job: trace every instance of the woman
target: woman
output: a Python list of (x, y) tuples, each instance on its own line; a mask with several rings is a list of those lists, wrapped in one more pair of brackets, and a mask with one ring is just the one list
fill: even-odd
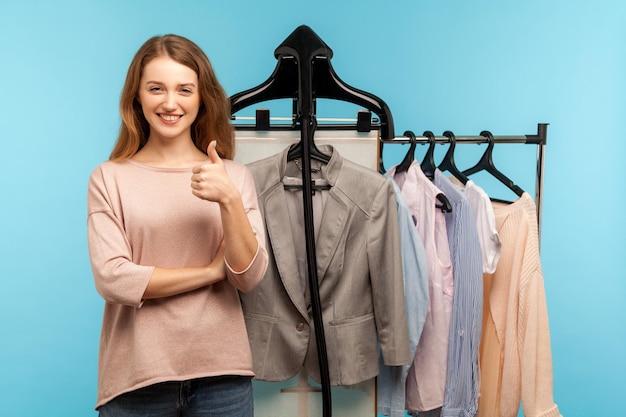
[(88, 238), (90, 258), (97, 289), (105, 301), (99, 358), (99, 377), (97, 407), (101, 416), (253, 416), (251, 379), (253, 375), (251, 354), (238, 293), (250, 291), (261, 281), (268, 264), (263, 227), (253, 180), (247, 168), (231, 160), (234, 150), (234, 135), (229, 121), (230, 103), (203, 51), (190, 40), (174, 35), (150, 38), (138, 51), (130, 65), (122, 94), (120, 107), (122, 122), (119, 137), (109, 160), (96, 168), (90, 178), (88, 200)]

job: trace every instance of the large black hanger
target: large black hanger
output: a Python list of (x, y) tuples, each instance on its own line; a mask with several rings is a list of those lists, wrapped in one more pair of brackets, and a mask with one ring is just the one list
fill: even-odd
[(488, 131), (483, 131), (479, 134), (487, 139), (488, 145), (486, 150), (476, 165), (463, 171), (463, 175), (469, 176), (481, 171), (485, 171), (492, 175), (515, 193), (520, 198), (524, 192), (524, 191), (495, 167), (492, 156), (492, 152), (494, 147), (494, 139), (492, 134)]
[(438, 166), (438, 169), (443, 172), (447, 171), (460, 181), (464, 186), (468, 180), (467, 176), (460, 171), (457, 167), (454, 160), (454, 152), (456, 144), (456, 138), (453, 132), (449, 131), (445, 131), (443, 135), (449, 138), (449, 147), (447, 151), (442, 160)]
[[(299, 128), (301, 135), (301, 141), (290, 148), (288, 155), (289, 159), (302, 158), (302, 171), (305, 238), (307, 257), (307, 269), (318, 358), (320, 369), (320, 380), (322, 388), (323, 415), (330, 417), (332, 412), (329, 370), (327, 356), (321, 302), (319, 295), (312, 200), (313, 185), (310, 162), (313, 158), (327, 163), (330, 157), (317, 150), (314, 141), (314, 133), (317, 127), (315, 105), (317, 98), (326, 98), (347, 101), (364, 107), (378, 115), (380, 120), (381, 138), (386, 139), (393, 139), (393, 120), (388, 107), (382, 100), (375, 96), (347, 85), (340, 80), (330, 65), (332, 50), (309, 28), (303, 25), (299, 27), (275, 50), (274, 54), (278, 61), (276, 68), (269, 78), (261, 85), (231, 96), (231, 114), (253, 104), (278, 99), (291, 98), (293, 102), (293, 121), (292, 128)], [(358, 124), (354, 128), (360, 128)]]
[[(299, 115), (309, 112), (314, 113), (314, 109), (303, 108), (302, 103), (314, 102), (317, 98), (325, 98), (346, 101), (363, 107), (375, 113), (380, 119), (381, 139), (393, 139), (394, 135), (393, 119), (389, 108), (383, 100), (372, 94), (349, 86), (338, 77), (330, 62), (334, 52), (307, 26), (301, 25), (275, 50), (274, 54), (278, 61), (274, 71), (266, 81), (257, 86), (231, 96), (231, 114), (256, 103), (277, 99), (292, 98), (294, 102), (295, 125), (299, 123)], [(301, 70), (298, 66), (298, 61), (311, 58), (311, 72), (310, 81), (302, 77)], [(310, 91), (313, 95), (310, 100), (302, 100), (302, 95)], [(302, 47), (306, 48), (303, 54)], [(310, 82), (310, 85), (301, 85)]]

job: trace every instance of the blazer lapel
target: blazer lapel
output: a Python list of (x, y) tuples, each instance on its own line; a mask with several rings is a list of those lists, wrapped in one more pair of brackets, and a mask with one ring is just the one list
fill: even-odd
[(305, 291), (303, 287), (299, 273), (294, 246), (293, 237), (287, 204), (284, 190), (281, 183), (275, 187), (265, 196), (265, 213), (273, 213), (269, 216), (265, 216), (267, 231), (278, 272), (284, 287), (293, 303), (304, 317), (308, 317), (308, 313), (304, 295)]
[(341, 240), (344, 230), (347, 226), (347, 220), (349, 213), (349, 206), (331, 189), (323, 211), (321, 224), (318, 235), (316, 238), (316, 252), (318, 279), (321, 283), (325, 275), (331, 261)]

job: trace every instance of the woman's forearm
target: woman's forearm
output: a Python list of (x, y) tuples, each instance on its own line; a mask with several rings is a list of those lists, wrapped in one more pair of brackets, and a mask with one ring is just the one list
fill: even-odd
[(242, 203), (241, 198), (235, 198), (228, 202), (220, 204), (220, 208), (224, 233), (225, 253), (225, 258), (229, 265), (236, 273), (245, 270), (251, 263), (258, 249), (258, 242), (249, 221)]
[(226, 278), (224, 259), (224, 243), (222, 243), (212, 263), (207, 266), (203, 267), (173, 268), (155, 268), (142, 298), (145, 300), (171, 296), (195, 290), (213, 284)]

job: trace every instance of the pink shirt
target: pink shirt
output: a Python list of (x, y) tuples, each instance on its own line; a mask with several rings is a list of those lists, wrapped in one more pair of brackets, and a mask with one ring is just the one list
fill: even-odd
[(100, 345), (97, 407), (123, 393), (159, 382), (227, 374), (253, 376), (251, 354), (237, 288), (233, 284), (232, 278), (260, 283), (268, 263), (262, 219), (259, 212), (255, 188), (252, 177), (247, 168), (232, 161), (224, 160), (228, 174), (241, 193), (244, 206), (259, 243), (257, 254), (247, 269), (237, 274), (228, 268), (228, 279), (206, 287), (179, 295), (159, 299), (142, 301), (142, 297), (155, 266), (167, 268), (205, 266), (211, 262), (223, 237), (218, 205), (193, 196), (190, 186), (191, 168), (178, 169), (154, 168), (128, 160), (120, 162), (105, 162), (95, 169), (89, 181), (88, 202), (88, 235), (89, 251), (96, 288), (105, 301)]
[(453, 296), (453, 273), (444, 212), (435, 207), (439, 203), (435, 196), (441, 192), (422, 171), (419, 164), (415, 160), (406, 172), (396, 174), (394, 166), (388, 171), (400, 188), (403, 196), (416, 223), (416, 228), (423, 242), (426, 254), (429, 286), (429, 306), (425, 322), (412, 365), (407, 376), (406, 387), (406, 409), (412, 411), (430, 411), (443, 405), (446, 378), (448, 345)]

